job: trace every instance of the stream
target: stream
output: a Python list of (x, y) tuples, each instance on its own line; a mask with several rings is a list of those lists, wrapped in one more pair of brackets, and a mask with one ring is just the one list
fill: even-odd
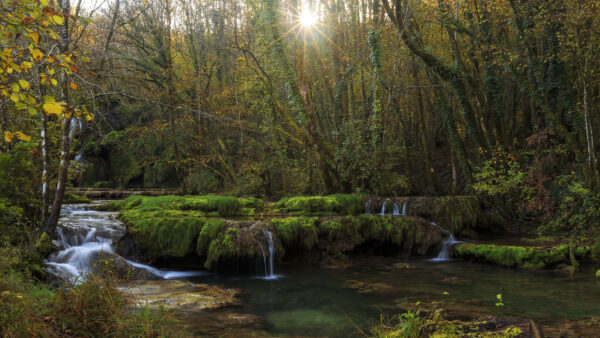
[[(481, 315), (509, 315), (531, 318), (543, 324), (552, 324), (559, 319), (580, 320), (593, 316), (600, 316), (600, 282), (595, 280), (593, 270), (584, 270), (571, 277), (560, 272), (510, 269), (449, 259), (407, 258), (399, 253), (398, 257), (355, 257), (353, 267), (346, 269), (332, 269), (303, 266), (279, 266), (275, 263), (264, 261), (264, 268), (252, 275), (231, 276), (203, 271), (168, 271), (129, 261), (128, 263), (166, 279), (182, 279), (196, 283), (208, 284), (243, 289), (243, 305), (236, 307), (234, 311), (260, 316), (268, 322), (267, 332), (273, 336), (312, 335), (338, 337), (359, 336), (359, 330), (366, 330), (382, 314), (388, 318), (415, 306), (416, 302), (443, 301), (444, 307), (458, 317), (471, 318)], [(45, 265), (46, 271), (74, 282), (80, 280), (90, 268), (99, 251), (113, 253), (112, 245), (124, 234), (125, 228), (116, 218), (116, 213), (94, 211), (87, 205), (64, 207), (58, 229), (62, 250), (51, 255)], [(504, 306), (500, 308), (495, 305), (498, 293), (502, 294)], [(272, 241), (270, 232), (266, 237)], [(269, 272), (265, 278), (265, 269)]]

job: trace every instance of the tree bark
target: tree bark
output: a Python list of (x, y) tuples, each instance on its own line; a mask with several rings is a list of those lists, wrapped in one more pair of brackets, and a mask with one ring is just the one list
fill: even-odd
[[(46, 227), (45, 231), (52, 237), (57, 225), (63, 201), (68, 176), (69, 162), (70, 138), (69, 138), (71, 122), (73, 114), (69, 107), (69, 103), (68, 76), (63, 71), (61, 81), (61, 100), (66, 103), (67, 107), (62, 119), (61, 128), (60, 155), (60, 162), (58, 170), (58, 178), (57, 185), (50, 215), (46, 223)], [(70, 0), (59, 0), (59, 6), (61, 7), (64, 20), (60, 33), (61, 39), (60, 50), (63, 54), (68, 52), (69, 48), (69, 24)]]

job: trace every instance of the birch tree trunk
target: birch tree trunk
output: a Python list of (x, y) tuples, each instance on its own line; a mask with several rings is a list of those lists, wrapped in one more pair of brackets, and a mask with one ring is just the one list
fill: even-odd
[[(71, 122), (73, 115), (69, 110), (68, 76), (63, 71), (61, 79), (61, 85), (62, 89), (61, 96), (62, 101), (67, 104), (67, 108), (64, 113), (61, 125), (60, 154), (60, 162), (58, 170), (58, 178), (57, 185), (50, 215), (46, 223), (46, 227), (45, 231), (51, 236), (54, 232), (57, 225), (63, 201), (66, 186), (69, 163), (70, 137), (69, 139)], [(62, 10), (64, 21), (60, 32), (61, 40), (60, 49), (61, 53), (67, 53), (69, 49), (69, 22), (70, 0), (59, 0), (58, 3)]]

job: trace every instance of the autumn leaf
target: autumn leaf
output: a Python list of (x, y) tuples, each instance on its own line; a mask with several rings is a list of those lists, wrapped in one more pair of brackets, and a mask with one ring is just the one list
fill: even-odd
[(60, 103), (52, 102), (48, 102), (43, 104), (43, 110), (49, 115), (54, 114), (58, 116), (59, 115), (64, 111), (64, 109)]
[(39, 49), (34, 49), (32, 52), (32, 56), (35, 61), (42, 61), (44, 55), (43, 54)]
[(38, 33), (34, 31), (28, 33), (28, 37), (37, 44), (39, 43), (39, 39), (40, 37)]
[(52, 15), (52, 19), (56, 24), (61, 25), (64, 23), (64, 18), (62, 16), (58, 15)]
[(72, 82), (69, 84), (69, 87), (74, 90), (77, 90), (78, 88), (77, 84), (76, 84)]
[(22, 141), (30, 141), (31, 139), (31, 137), (19, 131), (15, 132), (5, 131), (4, 134), (4, 138), (5, 142), (9, 143), (13, 141), (14, 138), (16, 138)]
[(21, 88), (25, 90), (29, 90), (30, 88), (30, 83), (23, 79), (19, 79), (19, 82), (18, 80), (20, 87), (21, 85)]

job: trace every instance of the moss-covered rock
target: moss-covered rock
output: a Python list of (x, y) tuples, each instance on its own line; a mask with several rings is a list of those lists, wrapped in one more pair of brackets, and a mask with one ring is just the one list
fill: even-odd
[(64, 197), (64, 203), (68, 204), (87, 203), (91, 202), (90, 198), (76, 194), (66, 193)]
[(336, 195), (322, 196), (300, 196), (282, 199), (274, 205), (280, 212), (301, 214), (306, 215), (340, 214), (341, 215), (355, 215), (361, 213), (364, 209), (362, 198), (358, 195), (346, 194), (334, 194)]
[(136, 210), (142, 212), (162, 210), (196, 211), (202, 213), (206, 216), (235, 216), (252, 215), (255, 209), (262, 207), (262, 200), (251, 198), (247, 199), (243, 199), (230, 196), (208, 195), (194, 195), (178, 196), (174, 195), (156, 196), (147, 196), (135, 195), (122, 200), (109, 202), (99, 207), (98, 210), (113, 211)]
[[(561, 264), (567, 264), (570, 262), (569, 251), (569, 245), (566, 244), (552, 247), (528, 247), (501, 245), (464, 243), (455, 246), (454, 252), (455, 256), (471, 260), (496, 264), (500, 266), (526, 268), (551, 268)], [(575, 256), (579, 258), (584, 258), (589, 252), (589, 248), (585, 247), (578, 247), (574, 252)]]
[(192, 212), (185, 212), (177, 210), (162, 210), (142, 211), (134, 209), (122, 211), (120, 217), (125, 222), (132, 237), (137, 247), (141, 250), (149, 257), (156, 258), (179, 257), (184, 257), (194, 252), (198, 235), (202, 229), (206, 221), (202, 213)]

